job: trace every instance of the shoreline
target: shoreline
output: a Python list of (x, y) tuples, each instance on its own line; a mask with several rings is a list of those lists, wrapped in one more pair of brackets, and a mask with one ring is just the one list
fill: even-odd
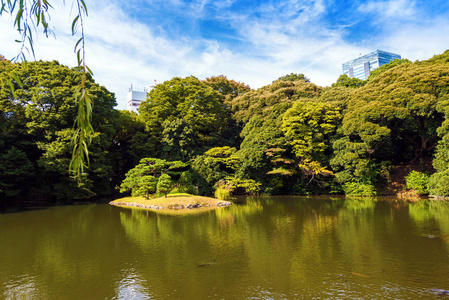
[(173, 210), (180, 211), (178, 210), (190, 211), (195, 209), (204, 208), (212, 209), (229, 206), (233, 204), (232, 202), (208, 197), (198, 196), (187, 194), (174, 194), (172, 195), (168, 195), (167, 198), (163, 197), (148, 199), (141, 197), (130, 197), (120, 198), (108, 203), (111, 205), (122, 207), (132, 207), (157, 211), (166, 210)]

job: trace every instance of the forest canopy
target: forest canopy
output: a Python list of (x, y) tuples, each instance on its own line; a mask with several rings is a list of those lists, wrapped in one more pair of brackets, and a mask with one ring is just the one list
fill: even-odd
[[(148, 93), (137, 114), (115, 110), (115, 97), (89, 75), (85, 85), (94, 100), (92, 124), (95, 132), (91, 147), (90, 165), (80, 186), (67, 175), (71, 154), (70, 144), (76, 107), (72, 96), (81, 79), (80, 69), (67, 67), (55, 62), (12, 63), (6, 60), (0, 62), (0, 195), (7, 201), (18, 199), (49, 199), (53, 201), (69, 201), (106, 196), (126, 191), (145, 196), (157, 190), (159, 176), (148, 171), (147, 162), (163, 162), (180, 166), (179, 172), (170, 174), (170, 184), (175, 188), (183, 187), (197, 193), (211, 195), (219, 188), (227, 188), (234, 194), (327, 194), (331, 193), (368, 195), (392, 193), (389, 187), (395, 181), (405, 181), (404, 177), (413, 171), (427, 175), (413, 174), (407, 178), (427, 178), (420, 192), (438, 196), (449, 196), (449, 51), (425, 61), (398, 60), (374, 70), (366, 81), (341, 75), (331, 87), (321, 87), (314, 84), (303, 74), (288, 74), (259, 89), (252, 89), (247, 85), (220, 75), (201, 80), (192, 76), (184, 78), (176, 77), (158, 85)], [(14, 95), (7, 82), (14, 83)], [(21, 84), (15, 81), (10, 78), (19, 78)], [(161, 191), (168, 189), (161, 183)]]

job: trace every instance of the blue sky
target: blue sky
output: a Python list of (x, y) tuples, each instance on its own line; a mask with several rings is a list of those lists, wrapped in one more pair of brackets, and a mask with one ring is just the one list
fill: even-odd
[[(449, 49), (449, 1), (434, 0), (424, 1), (401, 0), (333, 1), (268, 0), (264, 1), (246, 0), (200, 0), (196, 1), (168, 0), (112, 0), (108, 1), (86, 0), (90, 13), (86, 21), (87, 63), (93, 71), (95, 80), (116, 94), (119, 109), (126, 109), (126, 96), (131, 83), (136, 91), (148, 87), (156, 79), (159, 83), (177, 76), (183, 77), (193, 75), (200, 79), (221, 74), (256, 88), (269, 84), (277, 78), (289, 73), (303, 73), (318, 85), (326, 86), (334, 83), (341, 73), (341, 64), (360, 55), (378, 49), (394, 52), (413, 61), (426, 59)], [(77, 64), (73, 49), (76, 39), (70, 36), (71, 0), (64, 6), (53, 1), (52, 24), (55, 28), (56, 39), (39, 36), (35, 48), (37, 59), (51, 60), (55, 59), (69, 66)], [(18, 35), (12, 27), (13, 19), (3, 15), (0, 19), (0, 53), (10, 58), (16, 55), (18, 47), (14, 42)]]

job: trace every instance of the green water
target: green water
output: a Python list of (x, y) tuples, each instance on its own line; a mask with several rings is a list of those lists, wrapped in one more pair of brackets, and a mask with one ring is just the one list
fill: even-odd
[(327, 199), (292, 197), (250, 198), (246, 203), (196, 215), (178, 216), (166, 216), (140, 210), (119, 208), (106, 205), (72, 206), (0, 215), (0, 299), (327, 299), (361, 298), (366, 299), (408, 299), (437, 297), (429, 290), (436, 288), (449, 290), (449, 202), (396, 203), (391, 201)]

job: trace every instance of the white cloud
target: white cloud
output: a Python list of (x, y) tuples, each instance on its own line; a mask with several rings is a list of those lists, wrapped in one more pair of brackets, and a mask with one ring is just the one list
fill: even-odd
[(390, 35), (384, 40), (384, 44), (393, 51), (401, 54), (403, 58), (411, 59), (411, 61), (428, 59), (435, 55), (440, 54), (449, 49), (449, 40), (446, 33), (449, 32), (449, 21), (447, 18), (437, 17), (424, 27), (419, 24), (407, 24), (402, 27), (392, 31)]
[(378, 14), (382, 18), (393, 18), (398, 19), (409, 18), (415, 16), (417, 12), (414, 1), (406, 0), (389, 0), (385, 1), (369, 1), (361, 5), (358, 9), (359, 11), (367, 13), (374, 13)]
[[(329, 30), (322, 19), (328, 9), (322, 0), (312, 2), (296, 0), (285, 1), (282, 5), (263, 5), (255, 12), (233, 13), (225, 8), (232, 6), (234, 1), (199, 1), (193, 2), (190, 12), (206, 13), (207, 8), (218, 9), (222, 4), (219, 19), (235, 31), (239, 46), (224, 44), (218, 40), (206, 39), (196, 36), (172, 37), (158, 26), (147, 25), (130, 17), (127, 11), (120, 8), (121, 2), (88, 3), (90, 14), (86, 21), (86, 37), (87, 63), (93, 71), (95, 80), (116, 94), (119, 109), (126, 109), (126, 95), (131, 84), (141, 91), (155, 80), (162, 82), (176, 76), (182, 77), (193, 75), (201, 79), (216, 75), (225, 75), (229, 78), (247, 83), (253, 88), (261, 87), (288, 73), (303, 73), (315, 83), (321, 85), (331, 85), (341, 73), (341, 64), (362, 53), (367, 53), (377, 48), (398, 53), (410, 59), (426, 59), (449, 48), (449, 42), (444, 33), (449, 31), (449, 22), (444, 18), (435, 18), (430, 25), (423, 28), (418, 21), (392, 27), (390, 22), (385, 22), (385, 32), (373, 42), (353, 44), (344, 41), (344, 33), (352, 28), (338, 25)], [(36, 46), (37, 59), (50, 60), (55, 59), (70, 66), (76, 66), (76, 58), (73, 49), (76, 39), (70, 35), (70, 7), (62, 7), (55, 2), (56, 14), (52, 14), (52, 21), (57, 30), (56, 39), (39, 37)], [(0, 21), (0, 41), (9, 41), (0, 46), (0, 52), (8, 57), (14, 56), (19, 49), (13, 42), (18, 36), (12, 27), (13, 19), (2, 17)], [(387, 11), (386, 15), (396, 13), (409, 3), (408, 16), (419, 13), (413, 3), (401, 0), (365, 3), (364, 10), (374, 12)], [(176, 10), (186, 6), (184, 2), (176, 1)], [(132, 6), (138, 2), (127, 3)], [(150, 1), (153, 5), (158, 1)]]

